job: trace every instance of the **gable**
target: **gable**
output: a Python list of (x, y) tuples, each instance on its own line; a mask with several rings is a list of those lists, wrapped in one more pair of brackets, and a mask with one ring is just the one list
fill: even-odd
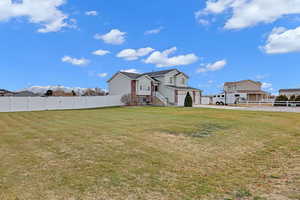
[(118, 79), (119, 77), (128, 78), (126, 79), (131, 80), (129, 77), (120, 72), (118, 72), (111, 77), (113, 78), (111, 78), (107, 81), (108, 83), (114, 80), (114, 79)]

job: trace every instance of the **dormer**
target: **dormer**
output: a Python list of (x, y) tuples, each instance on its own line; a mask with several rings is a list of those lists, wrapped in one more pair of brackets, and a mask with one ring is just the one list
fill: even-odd
[(176, 80), (176, 75), (180, 73), (177, 69), (175, 69), (169, 72), (164, 75), (165, 85), (173, 85), (175, 86), (177, 81)]
[(186, 87), (188, 84), (189, 77), (183, 73), (180, 72), (180, 73), (175, 76), (175, 81), (176, 79), (175, 85), (181, 87)]

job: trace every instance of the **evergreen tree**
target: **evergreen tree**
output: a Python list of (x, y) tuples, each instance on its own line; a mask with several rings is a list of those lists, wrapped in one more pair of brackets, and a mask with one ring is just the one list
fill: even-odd
[(46, 91), (45, 96), (53, 96), (53, 91), (51, 90), (47, 90), (47, 93)]
[(276, 97), (274, 106), (287, 106), (287, 103), (285, 103), (289, 100), (287, 96), (285, 95), (281, 95)]
[(297, 96), (293, 95), (289, 98), (289, 101), (295, 101), (296, 97)]
[(185, 99), (184, 106), (187, 107), (192, 107), (193, 106), (193, 102), (192, 97), (191, 97), (189, 92), (188, 92)]

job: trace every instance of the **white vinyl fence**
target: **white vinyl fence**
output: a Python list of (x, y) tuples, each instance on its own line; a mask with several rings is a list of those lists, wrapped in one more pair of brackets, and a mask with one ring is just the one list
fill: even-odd
[(81, 97), (0, 97), (0, 112), (6, 112), (29, 111), (33, 111), (54, 110), (80, 109), (95, 108), (107, 107), (116, 106), (120, 106), (124, 104), (121, 101), (121, 95), (117, 95), (113, 96)]

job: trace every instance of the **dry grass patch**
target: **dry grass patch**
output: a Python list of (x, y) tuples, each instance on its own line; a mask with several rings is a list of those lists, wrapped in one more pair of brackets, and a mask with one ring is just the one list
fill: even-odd
[(0, 113), (0, 139), (0, 199), (8, 200), (23, 199), (63, 199), (113, 200), (134, 199), (181, 200), (204, 199), (269, 199), (299, 199), (300, 191), (299, 157), (300, 153), (300, 115), (288, 113), (273, 113), (204, 109), (133, 107), (129, 108), (114, 108), (89, 110), (36, 112), (22, 113)]

